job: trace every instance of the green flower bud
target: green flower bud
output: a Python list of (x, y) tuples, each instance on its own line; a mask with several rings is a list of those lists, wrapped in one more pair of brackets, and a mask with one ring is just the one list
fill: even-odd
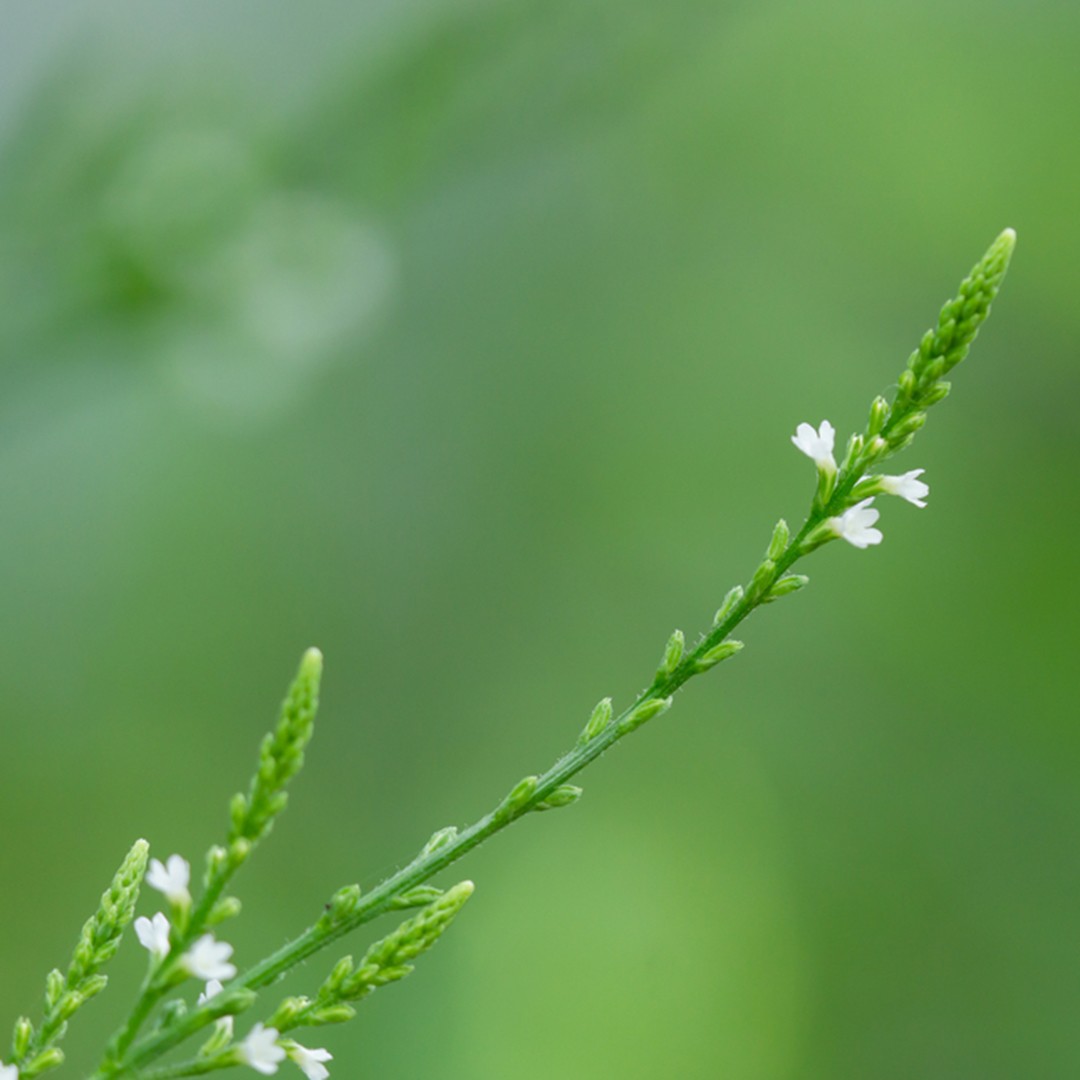
[(720, 625), (732, 612), (742, 600), (744, 596), (744, 591), (742, 585), (735, 585), (726, 595), (722, 604), (715, 614), (713, 622), (714, 627)]
[(767, 552), (767, 560), (774, 561), (780, 558), (786, 550), (790, 539), (790, 531), (785, 520), (780, 519), (774, 529)]
[(425, 845), (422, 851), (423, 856), (429, 855), (440, 849), (450, 843), (458, 837), (458, 829), (454, 826), (450, 826), (436, 831), (431, 837)]
[(392, 899), (389, 908), (395, 910), (424, 906), (431, 903), (443, 895), (443, 890), (429, 885), (419, 885)]
[(765, 602), (771, 602), (804, 588), (809, 583), (809, 578), (804, 575), (794, 574), (783, 576), (776, 581), (765, 598)]
[(51, 1047), (38, 1054), (24, 1069), (20, 1070), (20, 1076), (30, 1077), (58, 1067), (63, 1064), (65, 1058), (64, 1054), (59, 1048)]
[(671, 675), (681, 660), (685, 646), (685, 639), (681, 630), (675, 630), (672, 634), (667, 643), (658, 673), (661, 678), (665, 678)]
[(872, 438), (880, 433), (888, 419), (890, 411), (889, 403), (883, 396), (877, 396), (871, 406), (867, 430), (867, 435)]
[(12, 1043), (12, 1057), (17, 1063), (25, 1056), (32, 1040), (34, 1032), (32, 1021), (25, 1017), (21, 1017), (15, 1024)]
[(305, 1022), (312, 1026), (319, 1026), (346, 1022), (354, 1018), (356, 1014), (355, 1008), (347, 1004), (338, 1004), (317, 1009), (308, 1014)]
[(521, 813), (534, 795), (538, 782), (538, 776), (527, 776), (520, 781), (505, 798), (495, 812), (497, 818), (513, 817)]
[(667, 711), (670, 707), (673, 700), (670, 696), (666, 698), (651, 698), (643, 702), (629, 715), (621, 721), (620, 728), (625, 733), (631, 732), (653, 718)]
[(565, 807), (577, 801), (584, 792), (580, 787), (570, 784), (564, 784), (556, 788), (533, 808), (538, 811), (543, 811)]
[(587, 743), (601, 733), (608, 726), (613, 714), (611, 697), (606, 697), (596, 705), (579, 739), (579, 744)]
[(755, 572), (749, 587), (749, 595), (752, 602), (756, 602), (770, 588), (776, 573), (776, 565), (772, 559), (767, 558), (760, 565)]
[(695, 667), (700, 672), (706, 671), (741, 651), (745, 645), (740, 641), (731, 640), (722, 643), (714, 647), (701, 656), (696, 662)]
[(211, 910), (206, 921), (206, 926), (213, 926), (239, 915), (242, 909), (242, 903), (237, 897), (227, 896), (218, 901)]
[(48, 973), (46, 980), (46, 989), (45, 998), (47, 1009), (50, 1010), (54, 1008), (58, 1002), (64, 991), (66, 986), (63, 974), (58, 969), (54, 969)]

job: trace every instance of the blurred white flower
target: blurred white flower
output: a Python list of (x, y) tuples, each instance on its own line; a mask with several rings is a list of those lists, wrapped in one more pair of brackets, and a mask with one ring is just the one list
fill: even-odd
[(791, 441), (801, 451), (815, 461), (820, 468), (836, 471), (836, 464), (833, 454), (835, 442), (835, 430), (829, 421), (823, 420), (817, 431), (808, 423), (800, 423)]
[(280, 1033), (274, 1028), (266, 1028), (260, 1023), (256, 1023), (241, 1045), (240, 1050), (245, 1063), (262, 1074), (269, 1075), (276, 1073), (279, 1064), (286, 1056), (285, 1050), (276, 1043)]
[(191, 899), (188, 887), (190, 880), (190, 865), (181, 855), (172, 854), (164, 865), (159, 859), (151, 859), (145, 880), (149, 886), (163, 893), (170, 902), (178, 906), (185, 906), (190, 904)]
[(14, 1065), (4, 1065), (0, 1061), (0, 1080), (18, 1080), (18, 1068)]
[(182, 964), (191, 975), (204, 980), (229, 980), (236, 974), (236, 967), (228, 961), (233, 951), (233, 947), (227, 943), (217, 941), (212, 934), (206, 934), (196, 940), (182, 960)]
[(917, 507), (922, 508), (926, 506), (925, 498), (929, 493), (928, 484), (916, 479), (924, 473), (925, 469), (919, 468), (898, 476), (880, 476), (879, 481), (881, 490), (887, 494), (899, 496)]
[(303, 1071), (308, 1080), (327, 1080), (330, 1074), (323, 1062), (332, 1060), (332, 1054), (323, 1048), (309, 1049), (293, 1041), (287, 1051), (288, 1057)]
[(880, 530), (872, 527), (880, 516), (878, 509), (872, 508), (873, 497), (864, 499), (851, 507), (838, 517), (829, 518), (828, 524), (836, 536), (845, 539), (854, 546), (863, 549), (869, 546), (881, 543), (883, 536)]
[[(206, 983), (205, 991), (197, 997), (197, 1006), (203, 1006), (212, 998), (221, 992), (223, 988), (222, 984), (216, 977)], [(214, 1025), (218, 1031), (227, 1033), (228, 1037), (232, 1039), (234, 1028), (234, 1019), (232, 1015), (219, 1017)]]
[(151, 918), (141, 917), (134, 920), (134, 929), (140, 943), (154, 956), (160, 959), (168, 955), (170, 948), (170, 924), (164, 913), (158, 912)]

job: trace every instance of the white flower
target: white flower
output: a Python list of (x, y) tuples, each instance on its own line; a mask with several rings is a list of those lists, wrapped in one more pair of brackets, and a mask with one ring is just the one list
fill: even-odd
[(801, 451), (814, 460), (818, 466), (835, 472), (837, 467), (833, 454), (835, 439), (835, 430), (829, 421), (823, 420), (818, 431), (808, 423), (800, 423), (791, 441)]
[(925, 498), (929, 493), (929, 488), (927, 484), (917, 479), (926, 471), (920, 468), (898, 476), (880, 476), (879, 481), (881, 490), (888, 494), (900, 496), (917, 507), (922, 508), (926, 506)]
[(212, 934), (205, 934), (193, 943), (190, 950), (182, 959), (182, 964), (191, 975), (204, 980), (229, 980), (236, 974), (236, 967), (228, 961), (233, 951), (233, 947), (227, 943), (217, 941)]
[(170, 950), (170, 924), (164, 913), (158, 912), (152, 918), (140, 917), (134, 921), (134, 929), (139, 941), (154, 957), (161, 958), (167, 956)]
[[(214, 977), (206, 983), (205, 991), (198, 996), (197, 1005), (202, 1007), (212, 998), (221, 992), (223, 988), (222, 983)], [(230, 1040), (233, 1036), (234, 1024), (233, 1015), (218, 1017), (215, 1026), (219, 1032), (226, 1032)]]
[(18, 1068), (14, 1065), (4, 1065), (0, 1061), (0, 1080), (18, 1080)]
[(854, 546), (864, 549), (869, 546), (881, 543), (883, 536), (880, 530), (872, 527), (879, 517), (879, 511), (871, 507), (873, 497), (862, 500), (845, 511), (841, 516), (830, 518), (828, 523), (835, 535), (846, 540)]
[(256, 1023), (241, 1045), (240, 1050), (245, 1063), (264, 1075), (270, 1075), (276, 1073), (279, 1064), (286, 1056), (285, 1050), (276, 1043), (280, 1033), (274, 1028), (266, 1028), (260, 1023)]
[(164, 894), (171, 903), (182, 907), (190, 904), (191, 898), (188, 888), (190, 880), (190, 864), (181, 856), (173, 853), (164, 865), (157, 859), (151, 859), (145, 880), (148, 885)]
[(308, 1080), (327, 1080), (330, 1074), (323, 1062), (332, 1060), (332, 1054), (325, 1049), (308, 1049), (293, 1041), (287, 1050), (288, 1056), (304, 1073)]

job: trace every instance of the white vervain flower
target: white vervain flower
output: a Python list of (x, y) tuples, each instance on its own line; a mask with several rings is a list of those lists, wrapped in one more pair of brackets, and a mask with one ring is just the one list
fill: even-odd
[(134, 929), (140, 943), (154, 956), (160, 959), (168, 955), (170, 948), (170, 924), (164, 913), (158, 912), (152, 918), (140, 917), (134, 921)]
[(926, 506), (925, 498), (929, 493), (929, 485), (917, 479), (926, 469), (919, 468), (898, 476), (880, 476), (879, 483), (882, 491), (888, 494), (899, 496), (917, 507), (922, 508)]
[(233, 947), (227, 943), (217, 941), (212, 934), (208, 933), (196, 940), (181, 962), (189, 974), (204, 980), (229, 980), (236, 974), (236, 967), (228, 961), (233, 951)]
[(828, 519), (828, 524), (836, 536), (845, 539), (854, 546), (864, 549), (869, 546), (881, 543), (883, 536), (880, 530), (872, 527), (879, 518), (879, 511), (871, 507), (873, 496), (862, 500), (846, 510), (842, 515)]
[(18, 1068), (14, 1065), (5, 1065), (0, 1061), (0, 1080), (18, 1080)]
[(327, 1080), (330, 1074), (323, 1062), (332, 1060), (333, 1055), (324, 1048), (309, 1049), (293, 1041), (289, 1046), (287, 1052), (288, 1056), (304, 1073), (308, 1080)]
[[(223, 988), (222, 984), (216, 977), (206, 983), (205, 991), (197, 997), (197, 1006), (203, 1006), (212, 998), (221, 992)], [(233, 1036), (234, 1024), (234, 1017), (230, 1015), (219, 1017), (214, 1025), (218, 1031), (227, 1033), (230, 1040)]]
[(835, 430), (829, 421), (823, 420), (817, 431), (808, 423), (799, 423), (795, 433), (791, 440), (798, 449), (815, 461), (819, 467), (835, 472), (837, 467), (833, 454), (835, 442)]
[(279, 1064), (286, 1056), (285, 1050), (276, 1043), (280, 1033), (274, 1028), (266, 1028), (260, 1023), (256, 1023), (241, 1045), (240, 1050), (244, 1063), (266, 1076), (276, 1073)]
[(190, 905), (191, 898), (188, 888), (190, 880), (190, 865), (181, 855), (173, 854), (168, 859), (165, 865), (159, 859), (151, 859), (145, 880), (149, 886), (163, 893), (170, 902), (179, 906)]

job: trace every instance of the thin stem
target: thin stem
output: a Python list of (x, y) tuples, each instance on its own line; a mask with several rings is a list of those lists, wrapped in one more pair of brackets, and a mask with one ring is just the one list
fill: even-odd
[[(328, 929), (316, 924), (229, 983), (228, 992), (241, 988), (256, 990), (272, 984), (293, 967), (340, 938), (386, 912), (396, 898), (429, 879), (534, 808), (630, 732), (623, 722), (645, 701), (674, 695), (698, 671), (697, 662), (712, 648), (723, 641), (764, 599), (764, 594), (744, 598), (721, 623), (708, 632), (668, 676), (660, 676), (596, 737), (576, 746), (557, 760), (538, 780), (534, 793), (512, 816), (489, 812), (436, 851), (421, 855), (370, 891), (348, 918)], [(212, 1019), (207, 1010), (196, 1010), (167, 1030), (142, 1041), (117, 1075), (139, 1068), (186, 1040)], [(776, 563), (775, 578), (780, 576), (806, 554), (800, 547), (807, 535), (831, 514), (831, 510), (843, 496), (840, 484), (827, 506), (809, 516), (792, 543)], [(92, 1080), (103, 1080), (104, 1074), (98, 1072)]]

